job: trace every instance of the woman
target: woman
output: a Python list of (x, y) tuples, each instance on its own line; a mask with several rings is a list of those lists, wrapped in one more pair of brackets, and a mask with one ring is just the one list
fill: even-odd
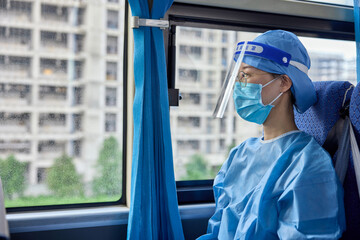
[(235, 68), (237, 74), (233, 97), (237, 113), (246, 120), (263, 125), (263, 138), (250, 138), (233, 149), (214, 180), (214, 191), (216, 203), (216, 211), (209, 221), (207, 233), (198, 239), (300, 239), (339, 239), (345, 228), (345, 220), (342, 187), (335, 173), (330, 156), (315, 140), (312, 136), (298, 130), (294, 120), (293, 105), (301, 114), (317, 101), (315, 91), (307, 72), (310, 67), (310, 60), (306, 50), (297, 37), (292, 33), (280, 30), (265, 32), (252, 42), (239, 44), (235, 60), (243, 59), (239, 69)]

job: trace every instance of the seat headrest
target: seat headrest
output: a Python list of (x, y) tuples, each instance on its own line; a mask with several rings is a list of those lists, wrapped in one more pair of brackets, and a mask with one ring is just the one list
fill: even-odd
[(295, 121), (299, 129), (315, 137), (316, 141), (321, 145), (324, 143), (329, 132), (334, 125), (340, 117), (340, 111), (344, 105), (349, 104), (353, 89), (354, 89), (352, 84), (346, 81), (323, 81), (319, 82), (314, 82), (314, 86), (316, 91), (318, 102), (311, 107), (305, 112), (301, 114), (294, 110), (295, 116)]

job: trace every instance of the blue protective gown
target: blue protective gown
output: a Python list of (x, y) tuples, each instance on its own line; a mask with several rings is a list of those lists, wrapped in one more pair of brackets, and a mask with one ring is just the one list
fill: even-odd
[(343, 190), (333, 168), (330, 155), (318, 144), (312, 136), (300, 131), (292, 131), (270, 140), (265, 141), (260, 138), (250, 138), (232, 150), (229, 157), (223, 165), (215, 179), (213, 188), (216, 202), (216, 209), (208, 224), (207, 234), (202, 236), (197, 240), (214, 239), (252, 239), (256, 240), (265, 239), (336, 239), (340, 238), (345, 228), (345, 219), (343, 199)]

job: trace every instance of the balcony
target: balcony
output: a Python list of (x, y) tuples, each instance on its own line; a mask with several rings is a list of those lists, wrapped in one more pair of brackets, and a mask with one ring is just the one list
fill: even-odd
[(64, 106), (68, 103), (66, 101), (67, 99), (67, 92), (66, 94), (67, 89), (64, 87), (41, 86), (40, 86), (39, 95), (39, 103), (40, 105), (49, 106)]
[(67, 7), (64, 7), (53, 5), (42, 4), (41, 9), (41, 19), (44, 24), (45, 25), (49, 26), (66, 27), (78, 26), (83, 25), (84, 21), (84, 8), (76, 8), (76, 9), (72, 11), (72, 9)]
[(41, 78), (52, 79), (56, 80), (67, 81), (68, 76), (67, 71), (67, 61), (65, 60), (45, 59), (41, 59), (40, 62), (40, 76)]
[(64, 114), (40, 114), (39, 121), (39, 129), (40, 133), (64, 133), (68, 132), (66, 126), (66, 115)]
[(193, 87), (194, 87), (194, 84), (200, 86), (201, 72), (201, 71), (194, 69), (179, 69), (178, 74), (178, 80), (179, 84), (184, 85), (189, 85)]
[(0, 78), (5, 79), (24, 78), (31, 78), (31, 72), (30, 68), (24, 67), (8, 66), (4, 65), (6, 66), (0, 64)]
[(21, 29), (15, 28), (10, 28), (0, 27), (0, 48), (2, 52), (9, 51), (13, 51), (20, 52), (27, 51), (31, 50), (32, 46), (31, 45), (31, 34), (30, 30)]
[(177, 133), (182, 134), (199, 134), (203, 132), (203, 130), (201, 127), (201, 122), (200, 117), (178, 117), (177, 122), (178, 120), (177, 127), (178, 127), (176, 131)]
[(32, 6), (30, 2), (12, 1), (0, 0), (0, 22), (22, 24), (25, 22), (30, 22), (32, 21), (31, 10)]
[(182, 96), (182, 100), (180, 101), (180, 105), (181, 107), (194, 108), (205, 110), (206, 109), (202, 109), (203, 107), (201, 104), (201, 97), (199, 93), (182, 93), (181, 96)]
[(83, 35), (75, 34), (76, 35), (65, 33), (45, 31), (41, 31), (41, 50), (44, 52), (49, 53), (53, 53), (72, 54), (76, 54), (80, 53), (83, 49), (84, 40), (84, 36)]
[(182, 37), (180, 38), (185, 40), (185, 42), (190, 41), (202, 41), (203, 39), (203, 31), (201, 30), (196, 29), (192, 28), (182, 27), (178, 30), (180, 31), (179, 36), (180, 36)]
[(43, 141), (39, 143), (38, 150), (38, 157), (41, 159), (53, 160), (59, 157), (64, 154), (66, 150), (65, 143), (63, 143), (52, 141), (47, 141), (45, 142)]
[(3, 84), (0, 84), (0, 97), (2, 105), (8, 105), (6, 106), (17, 105), (25, 106), (31, 104), (31, 99), (30, 86), (24, 85)]
[(41, 34), (41, 46), (42, 50), (53, 52), (60, 52), (58, 51), (64, 52), (65, 50), (65, 52), (69, 51), (68, 47), (67, 46), (68, 40), (68, 36), (66, 33), (54, 32), (42, 31)]
[(178, 142), (177, 140), (177, 151), (179, 156), (187, 156), (195, 154), (199, 152), (200, 148), (200, 142), (196, 140), (192, 140), (186, 141), (179, 140)]
[(0, 133), (30, 133), (30, 114), (26, 113), (21, 114), (17, 113), (0, 113)]
[(24, 51), (28, 51), (32, 49), (32, 47), (30, 41), (17, 39), (13, 38), (6, 39), (0, 38), (0, 50), (1, 48), (2, 52), (7, 51), (7, 52), (12, 51), (20, 52)]
[(0, 144), (0, 157), (6, 157), (12, 154), (16, 154), (16, 157), (19, 153), (21, 155), (25, 155), (30, 154), (31, 150), (31, 143), (28, 141), (20, 142), (22, 141), (15, 141), (9, 142), (1, 141)]
[(15, 78), (31, 78), (31, 59), (26, 57), (22, 57), (8, 56), (0, 55), (0, 78), (4, 79)]

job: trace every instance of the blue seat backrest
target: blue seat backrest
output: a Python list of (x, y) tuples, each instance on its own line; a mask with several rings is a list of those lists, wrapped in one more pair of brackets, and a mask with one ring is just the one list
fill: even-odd
[(295, 110), (295, 121), (299, 129), (313, 136), (321, 146), (324, 143), (329, 132), (334, 125), (340, 117), (339, 111), (342, 108), (343, 100), (346, 93), (346, 101), (349, 102), (351, 97), (352, 87), (348, 92), (348, 90), (352, 85), (351, 83), (343, 81), (324, 81), (320, 82), (314, 82), (314, 84), (318, 100), (316, 104), (310, 108), (304, 113), (300, 114)]
[[(353, 161), (351, 156), (350, 162), (348, 168), (344, 184), (345, 194), (344, 199), (346, 208), (347, 220), (347, 230), (344, 234), (344, 239), (360, 239), (360, 201), (355, 174)], [(353, 126), (354, 131), (357, 141), (357, 142), (360, 147), (360, 86), (358, 83), (352, 94), (350, 104), (349, 114), (350, 120)]]
[[(351, 88), (351, 83), (342, 81), (326, 81), (322, 82), (314, 82), (315, 87), (318, 99), (318, 102), (304, 113), (302, 114), (295, 112), (295, 121), (299, 129), (315, 137), (319, 144), (323, 145), (329, 132), (340, 117), (340, 111), (343, 105), (345, 96), (345, 105), (350, 103), (353, 104), (352, 95), (354, 88)], [(351, 159), (346, 175), (344, 185), (344, 199), (346, 219), (347, 229), (344, 233), (342, 239), (360, 239), (360, 216), (359, 201), (356, 188), (356, 182), (353, 164)], [(358, 119), (359, 123), (358, 128), (360, 131), (360, 110), (357, 109)], [(350, 105), (350, 119), (352, 110)], [(360, 95), (357, 101), (360, 103)], [(360, 108), (360, 104), (356, 105)], [(358, 136), (360, 140), (360, 134)]]

